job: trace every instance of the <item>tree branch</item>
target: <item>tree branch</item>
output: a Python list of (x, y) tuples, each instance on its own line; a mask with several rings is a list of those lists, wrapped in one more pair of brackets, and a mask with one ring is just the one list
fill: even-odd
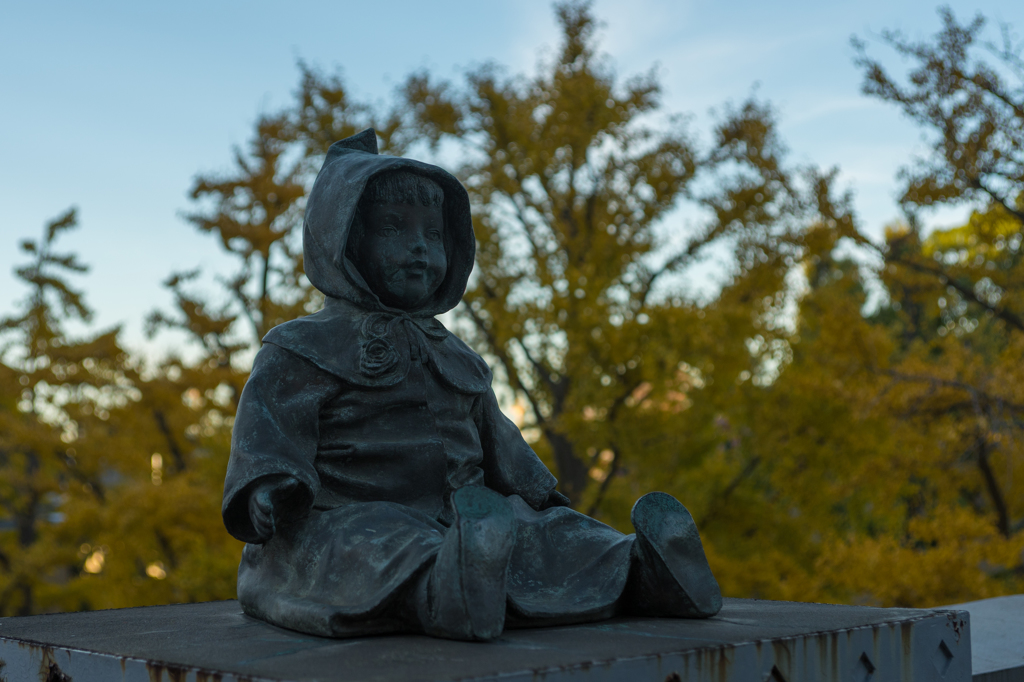
[(613, 454), (607, 474), (601, 483), (595, 498), (586, 511), (586, 516), (594, 516), (607, 491), (614, 476), (616, 475), (620, 458), (620, 449), (614, 444), (609, 447)]
[(698, 251), (706, 245), (721, 231), (719, 225), (700, 237), (690, 242), (687, 247), (669, 259), (661, 268), (648, 274), (641, 288), (640, 297), (641, 307), (646, 305), (649, 296), (657, 279), (663, 275), (675, 269), (688, 260), (694, 257)]
[[(896, 257), (889, 260), (898, 263), (915, 271), (935, 276), (941, 283), (952, 287), (965, 298), (979, 305), (1019, 331), (1024, 332), (1024, 320), (1017, 315), (999, 306), (992, 305), (982, 299), (970, 288), (957, 281), (938, 268), (928, 266), (913, 260)], [(885, 256), (883, 250), (876, 246), (877, 250)]]
[(1010, 538), (1012, 534), (1008, 508), (1003, 492), (993, 471), (989, 459), (988, 444), (983, 434), (979, 433), (977, 439), (977, 461), (979, 469), (985, 482), (986, 488), (997, 514), (997, 524), (1001, 534), (1006, 538)]
[(967, 392), (973, 397), (975, 408), (980, 409), (977, 400), (982, 397), (986, 402), (995, 403), (1015, 411), (1024, 413), (1024, 405), (1015, 403), (1007, 400), (1001, 396), (996, 396), (965, 382), (924, 375), (909, 374), (895, 370), (885, 370), (880, 373), (902, 381), (920, 383), (928, 383), (933, 385), (959, 389)]
[(980, 177), (975, 177), (972, 183), (978, 189), (984, 192), (993, 200), (998, 203), (1009, 213), (1019, 220), (1024, 225), (1024, 211), (1017, 210), (1008, 200), (999, 193), (984, 184)]
[(715, 514), (715, 510), (725, 503), (743, 481), (750, 476), (761, 462), (761, 458), (759, 455), (753, 457), (744, 467), (726, 486), (716, 497), (709, 507), (708, 511), (696, 525), (702, 529)]
[(174, 459), (176, 467), (179, 472), (185, 471), (186, 465), (183, 453), (177, 444), (170, 429), (163, 411), (155, 408), (152, 413), (159, 430), (164, 437), (167, 443), (169, 451)]
[(538, 427), (543, 428), (545, 421), (536, 399), (520, 380), (512, 359), (500, 345), (495, 337), (486, 326), (484, 320), (474, 311), (470, 305), (466, 305), (465, 310), (480, 333), (484, 335), (491, 350), (502, 364), (512, 388), (523, 393), (527, 399)]

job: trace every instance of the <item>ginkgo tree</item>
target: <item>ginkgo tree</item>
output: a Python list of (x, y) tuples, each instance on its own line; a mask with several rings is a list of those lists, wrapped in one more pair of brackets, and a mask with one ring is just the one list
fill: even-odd
[(117, 328), (77, 337), (68, 332), (72, 324), (89, 321), (92, 312), (72, 279), (87, 269), (74, 254), (58, 251), (59, 236), (78, 224), (72, 210), (46, 226), (42, 239), (21, 242), (28, 261), (15, 272), (29, 292), (16, 312), (0, 320), (0, 397), (0, 519), (12, 532), (0, 525), (0, 614), (11, 615), (222, 598), (232, 593), (240, 546), (221, 526), (216, 491), (223, 479), (230, 434), (230, 385), (240, 388), (245, 376), (207, 359), (191, 365), (170, 357), (158, 367), (147, 367), (119, 346)]
[[(260, 339), (273, 325), (317, 310), (323, 300), (302, 274), (301, 228), (305, 197), (330, 143), (372, 126), (383, 152), (450, 159), (472, 200), (479, 256), (464, 302), (446, 321), (492, 364), (501, 397), (576, 507), (628, 532), (630, 504), (642, 493), (659, 488), (677, 496), (694, 514), (724, 593), (735, 596), (926, 606), (1021, 590), (1024, 579), (1024, 477), (1015, 474), (1022, 461), (1022, 176), (1021, 59), (1010, 41), (978, 54), (982, 21), (962, 25), (943, 12), (944, 29), (929, 43), (884, 33), (883, 40), (916, 63), (906, 81), (892, 77), (860, 47), (868, 94), (895, 103), (932, 136), (933, 152), (902, 176), (905, 217), (875, 243), (861, 232), (834, 172), (789, 162), (771, 105), (754, 99), (727, 106), (704, 135), (664, 114), (654, 74), (620, 78), (600, 49), (598, 23), (588, 2), (557, 3), (561, 45), (532, 75), (509, 75), (496, 65), (479, 66), (452, 83), (420, 71), (407, 77), (386, 107), (357, 101), (339, 76), (302, 63), (294, 102), (280, 112), (258, 118), (248, 147), (235, 151), (229, 172), (196, 176), (187, 220), (233, 259), (236, 267), (213, 288), (200, 270), (172, 273), (166, 281), (175, 303), (149, 316), (150, 333), (177, 333), (181, 350), (158, 360), (134, 357), (118, 344), (117, 329), (72, 335), (90, 316), (75, 279), (85, 267), (55, 245), (77, 216), (68, 212), (22, 246), (28, 262), (16, 272), (29, 294), (0, 327), (0, 615), (231, 598), (241, 545), (225, 532), (218, 512), (235, 406)], [(926, 232), (922, 211), (943, 202), (967, 204), (975, 211), (962, 227)], [(709, 257), (725, 262), (720, 287), (697, 296), (688, 285)], [(848, 256), (857, 249), (873, 253), (874, 261)]]
[[(771, 107), (753, 100), (728, 109), (705, 148), (678, 121), (661, 128), (651, 120), (660, 107), (658, 82), (649, 74), (621, 81), (598, 50), (595, 19), (588, 3), (564, 3), (555, 8), (563, 36), (557, 55), (533, 78), (507, 77), (490, 65), (469, 73), (463, 86), (413, 77), (405, 88), (414, 125), (431, 144), (446, 140), (462, 146), (467, 161), (458, 169), (474, 204), (478, 251), (476, 272), (459, 313), (466, 333), (495, 365), (526, 408), (526, 426), (539, 434), (535, 446), (552, 463), (564, 492), (590, 513), (604, 514), (603, 498), (615, 478), (632, 469), (654, 467), (665, 473), (687, 467), (683, 442), (691, 438), (679, 421), (696, 383), (733, 383), (743, 372), (754, 373), (774, 350), (772, 326), (787, 298), (787, 274), (804, 252), (803, 233), (815, 221), (850, 228), (846, 205), (832, 188), (833, 176), (816, 170), (788, 168)], [(718, 249), (733, 253), (731, 280), (713, 302), (695, 303), (680, 284), (695, 263)], [(682, 236), (677, 227), (667, 239), (663, 225), (683, 223), (673, 211), (686, 203), (703, 217)], [(752, 355), (746, 340), (761, 334), (764, 348)], [(611, 518), (624, 521), (621, 507)]]

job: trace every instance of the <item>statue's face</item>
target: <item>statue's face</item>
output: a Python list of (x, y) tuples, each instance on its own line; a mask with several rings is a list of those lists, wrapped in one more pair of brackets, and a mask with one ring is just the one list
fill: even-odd
[(441, 208), (401, 204), (371, 205), (362, 215), (364, 231), (357, 246), (358, 269), (374, 293), (388, 306), (411, 311), (426, 302), (441, 284), (446, 274), (447, 262), (443, 237), (444, 223)]

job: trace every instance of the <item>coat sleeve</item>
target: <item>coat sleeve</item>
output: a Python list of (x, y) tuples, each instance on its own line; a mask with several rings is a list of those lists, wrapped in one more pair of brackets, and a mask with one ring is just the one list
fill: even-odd
[(518, 494), (533, 508), (539, 510), (557, 484), (557, 480), (525, 441), (518, 427), (502, 413), (492, 390), (488, 389), (478, 400), (476, 420), (484, 456), (482, 465), (486, 486), (506, 495)]
[(289, 476), (299, 481), (299, 488), (289, 502), (300, 513), (310, 508), (321, 484), (313, 466), (319, 435), (318, 418), (321, 406), (341, 389), (338, 380), (297, 356), (269, 342), (257, 353), (250, 376), (241, 394), (233, 427), (231, 449), (225, 481), (222, 515), (227, 530), (238, 539), (252, 543), (257, 536), (250, 520), (248, 508), (250, 493), (259, 480), (269, 477)]

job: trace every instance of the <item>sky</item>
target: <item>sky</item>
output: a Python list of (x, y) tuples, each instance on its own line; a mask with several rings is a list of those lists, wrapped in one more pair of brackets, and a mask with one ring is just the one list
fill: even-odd
[[(161, 282), (172, 272), (202, 267), (207, 273), (228, 273), (232, 262), (219, 253), (215, 238), (200, 234), (181, 217), (192, 208), (187, 193), (196, 175), (229, 172), (233, 147), (244, 147), (257, 117), (289, 105), (298, 82), (298, 60), (332, 71), (339, 68), (356, 98), (384, 102), (408, 72), (425, 68), (442, 77), (456, 79), (470, 67), (495, 61), (512, 73), (530, 73), (557, 48), (558, 32), (549, 0), (322, 1), (182, 0), (171, 3), (91, 1), (7, 3), (0, 32), (0, 317), (10, 312), (25, 292), (10, 273), (24, 259), (16, 246), (23, 238), (38, 238), (45, 222), (76, 205), (81, 227), (60, 241), (92, 268), (76, 283), (86, 291), (98, 327), (123, 326), (122, 341), (137, 351), (160, 347), (143, 335), (143, 319), (154, 308), (168, 309), (172, 300)], [(657, 68), (665, 111), (692, 115), (692, 131), (707, 134), (714, 108), (740, 102), (753, 92), (775, 105), (792, 161), (840, 168), (840, 185), (851, 191), (862, 228), (875, 238), (898, 216), (895, 176), (900, 167), (926, 149), (920, 133), (892, 107), (863, 96), (850, 36), (866, 39), (869, 51), (898, 71), (901, 65), (878, 38), (884, 29), (899, 29), (911, 38), (928, 39), (940, 26), (935, 4), (873, 0), (823, 3), (818, 1), (712, 3), (687, 0), (595, 0), (602, 47), (622, 77)], [(1024, 5), (1017, 0), (956, 1), (949, 4), (962, 21), (980, 11), (995, 25), (1005, 21), (1024, 34)], [(962, 216), (947, 212), (929, 216), (933, 225), (952, 224)]]

